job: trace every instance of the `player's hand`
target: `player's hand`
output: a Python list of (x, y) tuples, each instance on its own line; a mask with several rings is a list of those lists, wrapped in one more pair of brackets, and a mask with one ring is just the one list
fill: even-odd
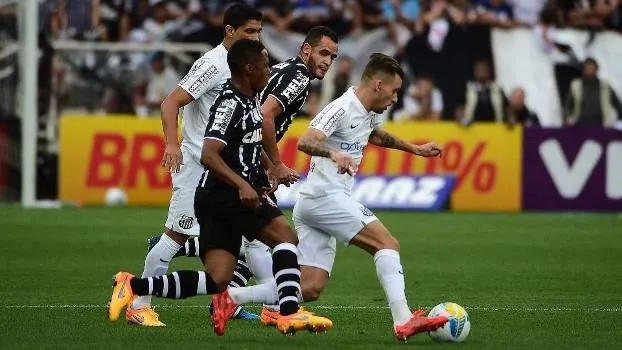
[(183, 157), (181, 149), (178, 145), (174, 144), (167, 144), (165, 149), (164, 154), (161, 165), (163, 167), (168, 171), (172, 173), (179, 172), (181, 165), (183, 165)]
[(442, 155), (442, 151), (440, 147), (435, 143), (434, 142), (430, 142), (425, 144), (417, 146), (416, 150), (416, 154), (423, 157), (435, 157), (440, 156)]
[(268, 177), (272, 183), (277, 182), (277, 184), (283, 184), (288, 187), (292, 184), (299, 180), (300, 176), (296, 171), (285, 166), (282, 162), (278, 162), (271, 167), (268, 171)]
[(353, 158), (349, 155), (345, 153), (341, 152), (331, 152), (331, 158), (337, 165), (339, 174), (348, 174), (353, 176), (357, 170), (357, 166), (355, 163)]
[(239, 194), (242, 204), (246, 206), (254, 209), (260, 207), (260, 200), (259, 196), (255, 190), (251, 185), (247, 183), (239, 189)]

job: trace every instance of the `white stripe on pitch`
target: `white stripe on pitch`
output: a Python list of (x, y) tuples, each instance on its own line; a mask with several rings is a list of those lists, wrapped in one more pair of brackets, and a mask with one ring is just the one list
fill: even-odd
[[(622, 312), (622, 306), (606, 307), (572, 307), (574, 306), (552, 308), (548, 307), (523, 307), (483, 305), (470, 306), (468, 305), (464, 307), (467, 311), (504, 312), (531, 312), (535, 311), (548, 312), (590, 312), (594, 313), (603, 312)], [(9, 305), (0, 305), (0, 309), (98, 309), (108, 307), (104, 304), (13, 304)], [(311, 302), (309, 309), (340, 310), (388, 310), (388, 307), (380, 306), (350, 305), (313, 305)], [(158, 308), (177, 309), (189, 309), (198, 308), (202, 309), (207, 307), (207, 305), (158, 305)], [(434, 306), (419, 306), (428, 309)]]

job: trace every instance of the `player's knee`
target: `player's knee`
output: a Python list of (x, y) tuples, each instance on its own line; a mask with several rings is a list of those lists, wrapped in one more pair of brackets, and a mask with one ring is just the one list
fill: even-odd
[(400, 248), (400, 244), (398, 240), (394, 237), (393, 236), (389, 236), (376, 242), (376, 243), (371, 252), (373, 254), (377, 253), (378, 251), (386, 249), (390, 250), (394, 250), (399, 252)]
[(172, 230), (167, 228), (165, 232), (165, 234), (178, 244), (180, 245), (184, 245), (188, 239), (190, 237), (189, 236)]
[(320, 296), (323, 290), (323, 286), (315, 285), (305, 285), (307, 286), (302, 286), (302, 291), (303, 299), (305, 302), (309, 302), (317, 300)]

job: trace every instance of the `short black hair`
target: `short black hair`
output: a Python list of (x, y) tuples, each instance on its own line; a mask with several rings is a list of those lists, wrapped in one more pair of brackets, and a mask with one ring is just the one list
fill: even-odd
[(394, 58), (390, 56), (380, 53), (374, 53), (370, 55), (370, 59), (365, 68), (363, 72), (363, 79), (367, 81), (379, 73), (386, 74), (392, 76), (396, 74), (402, 79), (404, 79), (404, 72), (401, 66), (398, 61)]
[(599, 65), (597, 61), (592, 57), (588, 57), (583, 61), (582, 66), (584, 67), (588, 64), (593, 64), (596, 68), (597, 70), (599, 67)]
[(338, 37), (336, 33), (331, 29), (325, 26), (315, 26), (310, 29), (307, 34), (303, 42), (302, 46), (307, 43), (311, 46), (314, 47), (318, 45), (323, 37), (329, 37), (333, 42), (338, 43)]
[(227, 55), (227, 62), (232, 75), (241, 75), (244, 71), (244, 66), (248, 64), (255, 64), (261, 57), (264, 47), (262, 43), (258, 41), (247, 39), (242, 39), (235, 42), (230, 48)]
[(235, 3), (227, 8), (224, 14), (223, 21), (223, 30), (226, 26), (230, 26), (236, 29), (242, 26), (251, 20), (263, 21), (263, 17), (262, 13), (250, 6), (243, 3)]

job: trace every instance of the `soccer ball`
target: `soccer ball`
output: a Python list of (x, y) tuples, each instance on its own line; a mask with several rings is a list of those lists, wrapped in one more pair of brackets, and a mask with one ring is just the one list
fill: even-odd
[(447, 316), (449, 320), (444, 326), (435, 331), (429, 332), (430, 337), (436, 341), (445, 342), (461, 342), (466, 339), (470, 332), (471, 325), (470, 318), (464, 308), (457, 304), (450, 302), (446, 302), (436, 306), (429, 312), (428, 317)]
[(121, 189), (117, 187), (113, 187), (106, 190), (105, 196), (105, 204), (110, 207), (115, 206), (123, 206), (127, 204), (128, 199), (126, 193)]

